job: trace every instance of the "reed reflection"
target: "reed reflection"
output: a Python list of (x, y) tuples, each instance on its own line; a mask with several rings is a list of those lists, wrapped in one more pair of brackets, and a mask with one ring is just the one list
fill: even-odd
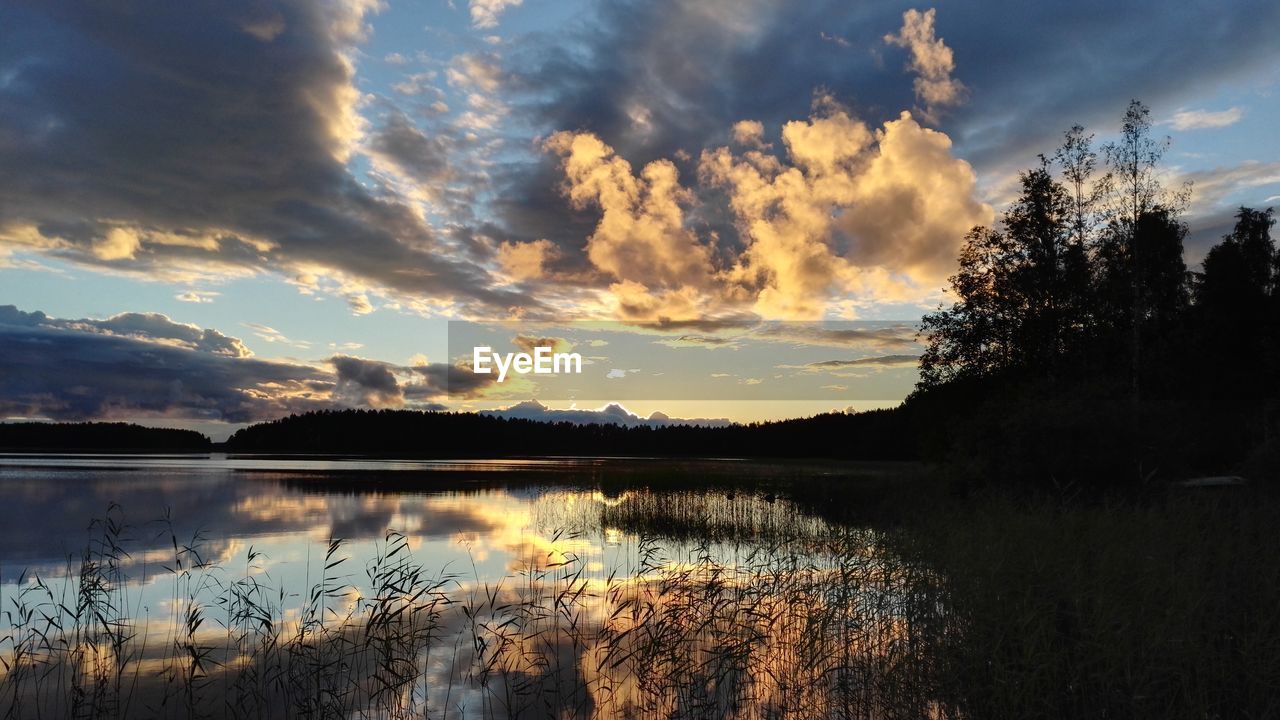
[[(32, 538), (6, 534), (4, 573), (3, 701), (11, 715), (206, 717), (230, 710), (243, 717), (675, 717), (825, 717), (838, 713), (872, 716), (878, 708), (924, 708), (927, 665), (911, 648), (913, 622), (930, 607), (918, 594), (928, 575), (884, 551), (875, 533), (833, 526), (770, 494), (727, 490), (666, 492), (636, 488), (614, 493), (578, 486), (477, 486), (450, 490), (356, 491), (329, 478), (228, 471), (182, 473), (43, 468), (5, 473), (0, 492), (50, 503), (111, 502), (78, 529), (85, 548), (64, 558), (38, 557), (19, 572), (13, 559), (71, 528), (31, 523)], [(160, 520), (137, 521), (141, 511), (169, 508)]]

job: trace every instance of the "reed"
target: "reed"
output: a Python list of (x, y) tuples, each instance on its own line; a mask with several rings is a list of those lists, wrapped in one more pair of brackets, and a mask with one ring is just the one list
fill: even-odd
[[(1110, 716), (1165, 717), (1266, 717), (1276, 715), (1280, 638), (1274, 607), (1280, 596), (1274, 501), (1171, 501), (1158, 507), (1030, 506), (993, 499), (969, 501), (892, 531), (847, 527), (801, 516), (784, 500), (731, 491), (689, 496), (634, 490), (548, 532), (497, 582), (416, 558), (407, 536), (393, 531), (367, 548), (334, 537), (317, 549), (319, 574), (298, 589), (272, 579), (269, 560), (252, 547), (224, 566), (208, 561), (201, 533), (180, 540), (164, 520), (172, 555), (156, 569), (129, 556), (135, 533), (114, 505), (94, 525), (94, 538), (60, 580), (23, 576), (2, 603), (7, 632), (0, 640), (0, 707), (8, 718), (918, 718)], [(600, 568), (572, 551), (592, 531), (620, 535), (635, 544), (620, 567)], [(138, 578), (171, 586), (165, 608), (139, 607)]]

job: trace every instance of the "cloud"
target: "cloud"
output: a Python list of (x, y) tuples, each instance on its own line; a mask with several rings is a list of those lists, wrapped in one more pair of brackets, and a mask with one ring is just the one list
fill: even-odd
[(127, 228), (115, 227), (105, 231), (103, 236), (94, 240), (92, 246), (92, 253), (99, 259), (109, 261), (113, 260), (132, 259), (141, 247), (141, 238), (136, 230)]
[(299, 341), (291, 339), (275, 328), (265, 325), (257, 323), (246, 322), (241, 325), (250, 329), (256, 337), (268, 343), (277, 343), (305, 349), (310, 347), (310, 343), (306, 341)]
[(742, 120), (732, 125), (732, 138), (736, 144), (750, 148), (763, 149), (768, 147), (764, 141), (764, 127), (761, 122), (753, 120)]
[(330, 359), (337, 375), (337, 382), (334, 391), (335, 399), (353, 405), (361, 405), (380, 408), (391, 407), (401, 407), (404, 403), (404, 394), (390, 364), (349, 356), (337, 355)]
[(254, 359), (240, 341), (212, 330), (176, 323), (155, 313), (128, 313), (105, 320), (66, 320), (2, 305), (0, 315), (0, 415), (72, 420), (150, 417), (184, 418), (244, 422), (278, 417), (289, 412), (330, 407), (331, 377), (310, 366)]
[(221, 294), (215, 291), (189, 290), (175, 295), (175, 299), (183, 302), (201, 304), (214, 303), (214, 299)]
[[(737, 144), (746, 148), (740, 155), (726, 146), (702, 152), (694, 187), (681, 184), (674, 160), (654, 159), (637, 173), (631, 164), (593, 134), (562, 132), (552, 135), (543, 145), (561, 159), (565, 193), (575, 210), (598, 210), (597, 223), (585, 242), (585, 260), (608, 286), (607, 301), (616, 317), (631, 321), (686, 321), (718, 311), (744, 311), (768, 318), (817, 318), (833, 298), (847, 295), (914, 302), (935, 295), (951, 268), (962, 237), (971, 226), (991, 222), (992, 209), (976, 199), (976, 176), (968, 164), (952, 156), (947, 135), (921, 127), (907, 112), (875, 131), (825, 94), (817, 96), (808, 121), (791, 121), (782, 126), (783, 158), (768, 151), (762, 123), (741, 120), (731, 130)], [(534, 245), (504, 245), (499, 257), (523, 280), (543, 275), (552, 244), (543, 238)], [(720, 204), (739, 241), (727, 244), (716, 232), (696, 233), (686, 208), (713, 213)]]
[(933, 292), (953, 266), (960, 239), (968, 228), (991, 221), (992, 209), (976, 198), (976, 176), (969, 164), (952, 156), (948, 136), (922, 127), (907, 113), (874, 131), (829, 99), (820, 95), (809, 121), (789, 121), (781, 130), (788, 161), (753, 150), (737, 157), (727, 147), (703, 153), (699, 171), (705, 182), (725, 187), (746, 247), (730, 271), (730, 278), (754, 293), (753, 311), (770, 318), (812, 318), (821, 316), (833, 294), (857, 293), (884, 299), (904, 299)]
[[(876, 321), (836, 321), (802, 322), (764, 321), (757, 320), (749, 323), (716, 324), (708, 323), (701, 327), (703, 334), (685, 334), (653, 340), (655, 344), (673, 348), (738, 349), (757, 342), (767, 342), (785, 344), (795, 347), (826, 347), (890, 352), (920, 347), (918, 328), (914, 323), (895, 323)], [(668, 331), (679, 328), (662, 327), (658, 328), (642, 325), (643, 329)]]
[[(338, 354), (317, 365), (255, 358), (241, 340), (214, 330), (176, 322), (158, 313), (123, 313), (104, 320), (53, 318), (41, 312), (24, 312), (13, 306), (0, 306), (0, 416), (41, 417), (59, 420), (130, 419), (150, 417), (243, 423), (277, 418), (291, 413), (349, 407), (443, 409), (440, 400), (477, 397), (494, 384), (493, 376), (475, 375), (466, 368), (439, 364), (408, 366)], [(256, 335), (282, 342), (291, 342), (269, 326), (253, 325)]]
[[(815, 88), (827, 88), (856, 100), (856, 112), (874, 126), (893, 119), (916, 100), (915, 89), (883, 55), (885, 33), (901, 33), (904, 7), (890, 3), (859, 6), (855, 13), (844, 0), (815, 0), (802, 12), (784, 0), (655, 0), (643, 3), (609, 3), (582, 22), (578, 31), (549, 43), (538, 37), (519, 38), (507, 68), (522, 91), (520, 115), (549, 130), (573, 129), (592, 133), (637, 165), (726, 142), (725, 130), (745, 117), (775, 128), (799, 115)], [(1196, 89), (1266, 71), (1280, 56), (1272, 29), (1280, 24), (1280, 6), (1266, 0), (1245, 0), (1227, 5), (1201, 0), (1172, 5), (1151, 0), (1118, 4), (1101, 0), (1057, 3), (987, 0), (973, 11), (939, 6), (935, 23), (958, 67), (951, 77), (964, 81), (968, 102), (953, 106), (938, 126), (956, 142), (957, 152), (982, 173), (1022, 168), (1059, 142), (1063, 130), (1078, 122), (1105, 132), (1115, 126), (1128, 100), (1138, 96), (1157, 109), (1201, 101), (1191, 95)], [(513, 186), (501, 210), (506, 224), (517, 234), (537, 222), (536, 235), (567, 247), (571, 231), (554, 225), (563, 210), (530, 188), (549, 171), (543, 163), (510, 167), (503, 182)], [(637, 105), (649, 109), (649, 125), (641, 133), (627, 111)], [(820, 40), (824, 33), (871, 52), (845, 52)]]
[(911, 57), (908, 67), (918, 75), (913, 83), (917, 100), (923, 103), (925, 117), (932, 118), (942, 107), (958, 105), (964, 99), (965, 89), (962, 83), (951, 77), (955, 64), (952, 50), (944, 44), (943, 40), (935, 36), (936, 9), (930, 9), (924, 12), (913, 9), (903, 13), (901, 30), (896, 34), (884, 35), (884, 43), (909, 49)]
[(454, 174), (449, 159), (450, 144), (442, 135), (430, 136), (413, 124), (403, 112), (393, 110), (384, 125), (370, 136), (365, 146), (368, 155), (385, 169), (401, 177), (425, 186), (430, 192), (429, 197), (439, 199), (439, 186), (451, 180)]
[(1266, 207), (1276, 199), (1271, 196), (1280, 185), (1280, 162), (1248, 161), (1237, 165), (1206, 169), (1185, 174), (1177, 178), (1178, 183), (1189, 182), (1193, 189), (1187, 220), (1189, 231), (1186, 241), (1189, 262), (1197, 260), (1234, 227), (1239, 206)]
[(412, 98), (423, 98), (439, 100), (444, 97), (444, 93), (432, 83), (439, 77), (437, 71), (426, 71), (412, 73), (405, 75), (403, 80), (392, 85), (392, 90), (400, 95)]
[(388, 362), (345, 355), (335, 355), (327, 361), (335, 370), (336, 380), (333, 398), (339, 405), (392, 408), (408, 405), (418, 409), (443, 409), (441, 402), (449, 399), (464, 400), (482, 397), (490, 389), (496, 386), (496, 376), (472, 373), (468, 366), (433, 363), (406, 366)]
[[(954, 265), (961, 237), (974, 225), (991, 223), (994, 210), (978, 199), (977, 176), (969, 163), (954, 156), (948, 135), (922, 127), (905, 111), (898, 119), (888, 122), (876, 133), (877, 147), (864, 172), (858, 176), (851, 207), (836, 223), (847, 244), (850, 260), (861, 267), (872, 267), (909, 278), (921, 285), (939, 284)], [(885, 283), (885, 277), (870, 279), (876, 283)], [(886, 300), (896, 294), (888, 292)]]
[[(973, 214), (958, 156), (983, 172), (1023, 166), (1074, 121), (1109, 129), (1128, 99), (1136, 95), (1158, 108), (1198, 108), (1190, 89), (1255, 73), (1280, 57), (1271, 29), (1280, 23), (1280, 6), (1259, 0), (1230, 3), (1031, 3), (991, 0), (972, 13), (877, 4), (853, 12), (840, 0), (818, 0), (802, 14), (782, 0), (657, 0), (596, 6), (556, 34), (528, 33), (417, 68), (394, 65), (407, 58), (362, 52), (377, 3), (234, 0), (210, 4), (169, 4), (138, 16), (125, 6), (56, 1), (0, 5), (0, 256), (44, 256), (191, 285), (264, 271), (313, 279), (299, 290), (349, 297), (352, 284), (375, 303), (453, 315), (503, 316), (558, 307), (652, 321), (686, 321), (708, 312), (761, 310), (799, 316), (816, 312), (826, 295), (920, 303), (945, 274), (951, 248), (937, 239)], [(751, 151), (808, 174), (777, 132), (805, 114), (815, 88), (828, 88), (851, 106), (846, 115), (879, 137), (859, 160), (882, 181), (859, 180), (862, 194), (852, 205), (808, 201), (758, 220), (798, 224), (805, 213), (827, 206), (835, 213), (823, 235), (798, 238), (796, 264), (781, 264), (728, 199), (736, 185), (698, 183), (702, 150), (728, 146), (739, 165)], [(528, 138), (567, 130), (607, 148), (597, 189), (621, 195), (565, 192), (567, 154), (534, 152)], [(360, 77), (367, 62), (376, 70), (403, 74), (405, 95)], [(511, 2), (472, 2), (472, 22), (496, 22)], [(959, 206), (905, 226), (946, 192)], [(931, 136), (920, 126), (937, 107), (949, 109)], [(639, 251), (637, 264), (609, 241), (619, 236)], [(663, 247), (687, 248), (688, 273)], [(446, 84), (458, 116), (443, 118)], [(890, 208), (883, 218), (866, 210), (875, 200)], [(819, 267), (828, 255), (839, 260), (828, 272)], [(923, 106), (905, 122), (901, 108)], [(917, 75), (907, 83), (902, 61)]]
[(684, 225), (684, 207), (694, 196), (680, 184), (674, 163), (657, 159), (635, 174), (630, 163), (592, 134), (560, 132), (547, 139), (544, 147), (561, 158), (567, 196), (575, 208), (597, 207), (601, 218), (586, 243), (586, 255), (594, 267), (616, 282), (612, 285), (622, 315), (642, 318), (662, 316), (677, 317), (692, 315), (701, 289), (708, 285), (712, 272), (709, 249)]
[(917, 334), (918, 328), (911, 324), (870, 325), (855, 327), (828, 327), (820, 323), (768, 323), (752, 332), (752, 337), (783, 342), (834, 347), (867, 347), (885, 350), (907, 348), (918, 345)]
[[(176, 281), (269, 271), (291, 277), (305, 269), (341, 284), (344, 279), (441, 306), (502, 313), (514, 305), (538, 306), (534, 299), (496, 285), (481, 260), (442, 239), (413, 200), (358, 182), (347, 164), (360, 152), (370, 126), (360, 112), (366, 100), (355, 84), (356, 47), (364, 40), (373, 2), (261, 4), (255, 0), (230, 0), (219, 3), (162, 5), (140, 15), (121, 5), (60, 2), (6, 5), (0, 11), (0, 138), (0, 244), (18, 245), (92, 266)], [(411, 176), (442, 176), (432, 137), (417, 137), (392, 119), (369, 140), (370, 152)]]
[[(405, 385), (404, 390), (407, 398), (414, 398), (467, 400), (482, 397), (491, 389), (497, 386), (496, 373), (482, 374), (473, 372), (468, 364), (462, 363), (456, 364), (432, 363), (406, 368), (415, 376), (413, 382)], [(511, 385), (512, 381), (508, 380), (506, 384)]]
[(740, 346), (736, 338), (710, 335), (698, 335), (686, 334), (675, 338), (656, 340), (655, 343), (673, 348), (703, 348), (708, 350), (721, 348), (738, 349)]
[(354, 315), (365, 315), (373, 312), (375, 308), (364, 293), (356, 293), (348, 296), (347, 299), (348, 306)]
[(497, 259), (500, 266), (507, 275), (517, 281), (543, 278), (548, 274), (547, 265), (557, 254), (557, 248), (548, 240), (544, 238), (526, 242), (503, 242), (498, 248)]
[[(1266, 188), (1280, 185), (1280, 161), (1265, 162), (1259, 161), (1247, 161), (1237, 165), (1206, 169), (1185, 174), (1177, 179), (1182, 182), (1190, 182), (1193, 188), (1190, 211), (1192, 215), (1208, 214), (1227, 205), (1234, 205), (1239, 202), (1252, 203), (1266, 202), (1262, 196), (1267, 194)], [(1247, 197), (1251, 192), (1255, 198)]]
[(522, 0), (470, 0), (469, 7), (473, 27), (480, 29), (496, 28), (501, 14), (511, 7), (517, 7), (522, 4)]
[(1184, 110), (1176, 113), (1166, 122), (1176, 130), (1184, 131), (1189, 130), (1227, 127), (1236, 123), (1244, 116), (1243, 108), (1233, 107), (1226, 110), (1219, 111), (1197, 110)]
[(852, 47), (852, 43), (846, 38), (836, 35), (832, 35), (825, 32), (819, 32), (819, 37), (823, 42), (831, 43), (843, 48), (848, 48)]
[(818, 369), (871, 366), (878, 367), (917, 367), (919, 360), (919, 356), (913, 355), (886, 355), (861, 358), (849, 360), (832, 360), (809, 363), (803, 367)]
[(538, 347), (546, 347), (554, 353), (571, 352), (574, 346), (566, 339), (558, 337), (543, 337), (521, 334), (512, 338), (512, 343), (523, 352), (533, 354)]
[(450, 84), (460, 88), (492, 93), (500, 89), (503, 83), (503, 72), (498, 55), (491, 53), (465, 53), (454, 58), (447, 71), (447, 77)]
[(92, 333), (138, 340), (222, 356), (240, 358), (250, 357), (252, 353), (238, 338), (230, 337), (214, 330), (176, 322), (159, 313), (121, 313), (104, 320), (83, 319), (73, 320), (53, 318), (41, 312), (24, 312), (11, 305), (0, 306), (0, 323), (14, 327), (42, 328)]

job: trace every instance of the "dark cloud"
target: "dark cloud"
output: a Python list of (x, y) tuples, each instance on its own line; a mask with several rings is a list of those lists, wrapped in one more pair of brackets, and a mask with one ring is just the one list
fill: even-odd
[(10, 306), (0, 307), (0, 416), (46, 417), (59, 420), (74, 420), (149, 416), (211, 419), (229, 422), (246, 422), (282, 416), (291, 412), (331, 407), (332, 376), (309, 366), (260, 360), (227, 351), (243, 347), (238, 341), (210, 330), (201, 332), (201, 341), (207, 336), (224, 338), (226, 342), (170, 342), (176, 337), (189, 336), (190, 328), (155, 315), (124, 315), (105, 321), (55, 319), (38, 312), (28, 314)]
[(1002, 0), (973, 13), (939, 8), (939, 31), (956, 51), (957, 73), (973, 91), (971, 102), (949, 123), (963, 155), (980, 167), (1010, 161), (1024, 167), (1034, 159), (1031, 154), (1052, 148), (1066, 127), (1076, 122), (1102, 129), (1117, 129), (1125, 106), (1131, 98), (1142, 98), (1161, 116), (1215, 84), (1261, 69), (1280, 58), (1273, 28), (1280, 25), (1280, 5), (1262, 0), (1220, 3), (1203, 0), (1173, 4), (1150, 1), (1117, 4), (1096, 0), (1072, 3), (1024, 3)]
[(406, 397), (438, 398), (447, 397), (454, 399), (468, 399), (480, 396), (487, 389), (496, 384), (496, 374), (479, 374), (472, 372), (470, 368), (462, 365), (438, 363), (407, 368), (418, 377), (419, 381), (405, 387)]
[[(464, 310), (494, 316), (519, 305), (532, 315), (544, 309), (526, 292), (498, 283), (486, 268), (497, 242), (548, 239), (562, 252), (548, 253), (546, 273), (559, 289), (604, 285), (609, 280), (586, 262), (582, 249), (598, 218), (592, 209), (572, 210), (563, 196), (558, 159), (548, 153), (524, 163), (511, 151), (493, 155), (483, 171), (461, 166), (464, 127), (450, 128), (437, 112), (420, 122), (382, 97), (373, 103), (364, 144), (356, 148), (363, 124), (352, 62), (370, 3), (316, 3), (305, 0), (205, 0), (147, 5), (21, 0), (0, 5), (0, 241), (26, 243), (85, 263), (148, 273), (201, 274), (268, 268), (292, 275), (330, 270), (344, 278), (417, 297), (458, 300)], [(568, 28), (512, 39), (502, 53), (459, 56), (448, 81), (505, 111), (507, 150), (519, 151), (514, 139), (561, 130), (594, 132), (637, 169), (657, 158), (673, 158), (683, 183), (695, 184), (699, 150), (729, 142), (734, 121), (759, 120), (776, 153), (781, 124), (805, 117), (815, 90), (826, 90), (874, 128), (915, 104), (908, 50), (884, 42), (901, 27), (903, 10), (928, 4), (785, 3), (781, 0), (634, 0), (608, 3)], [(1280, 5), (1262, 0), (1179, 3), (1035, 3), (989, 0), (978, 7), (938, 7), (936, 33), (955, 53), (955, 76), (968, 90), (967, 103), (942, 114), (937, 123), (980, 170), (1025, 166), (1072, 122), (1113, 126), (1129, 97), (1142, 97), (1163, 113), (1194, 90), (1276, 62)], [(716, 267), (725, 267), (742, 244), (720, 188), (701, 188), (684, 222), (710, 245)], [(453, 221), (433, 231), (385, 167), (413, 182)], [(395, 99), (425, 112), (441, 94), (422, 74)], [(374, 187), (359, 182), (347, 164), (353, 152), (372, 159)], [(495, 218), (472, 217), (479, 197)]]
[(53, 318), (42, 312), (25, 312), (13, 306), (0, 306), (0, 416), (44, 417), (59, 420), (166, 418), (241, 423), (272, 419), (292, 413), (348, 407), (411, 407), (424, 410), (446, 409), (438, 400), (453, 393), (457, 397), (475, 397), (494, 382), (493, 376), (475, 375), (464, 368), (440, 364), (411, 367), (343, 355), (328, 358), (327, 367), (256, 359), (238, 338), (180, 323), (156, 313), (125, 313), (103, 320)]
[(671, 332), (685, 330), (694, 330), (704, 332), (714, 332), (738, 330), (756, 327), (760, 322), (760, 318), (756, 315), (745, 313), (739, 313), (720, 317), (713, 317), (688, 320), (676, 320), (665, 318), (650, 322), (637, 321), (624, 324), (647, 329)]
[[(891, 119), (914, 102), (905, 51), (885, 45), (884, 36), (900, 29), (905, 9), (929, 6), (898, 3), (858, 6), (834, 0), (797, 5), (779, 0), (665, 0), (607, 4), (595, 23), (583, 29), (581, 48), (565, 42), (533, 54), (542, 59), (522, 81), (546, 93), (537, 107), (552, 127), (591, 130), (636, 162), (671, 155), (681, 148), (694, 153), (710, 141), (725, 142), (731, 124), (742, 119), (761, 120), (772, 134), (781, 123), (802, 116), (814, 88), (828, 88), (870, 122)], [(1204, 81), (1256, 68), (1280, 55), (1273, 28), (1280, 24), (1280, 6), (1261, 0), (1225, 4), (1203, 0), (1173, 5), (1147, 0), (1119, 5), (1098, 0), (1070, 3), (1030, 3), (1013, 0), (988, 0), (977, 7), (938, 7), (936, 33), (954, 50), (958, 75), (973, 92), (969, 103), (942, 126), (982, 160), (1007, 149), (1014, 127), (1026, 139), (1056, 135), (1072, 122), (1117, 121), (1130, 97), (1142, 97), (1152, 103), (1179, 96)], [(824, 34), (845, 38), (848, 47), (813, 42)], [(649, 126), (636, 125), (634, 107), (649, 108)]]
[(345, 399), (356, 405), (366, 405), (378, 407), (399, 405), (403, 403), (403, 393), (390, 365), (384, 363), (347, 356), (335, 356), (329, 360), (337, 373), (337, 385), (335, 389), (335, 397)]
[(394, 164), (409, 176), (424, 183), (435, 183), (449, 176), (451, 169), (448, 158), (449, 143), (439, 135), (429, 136), (415, 125), (403, 112), (392, 112), (383, 126), (373, 133), (367, 142), (368, 150)]
[[(654, 341), (670, 347), (690, 347), (739, 349), (744, 341), (763, 341), (792, 344), (798, 346), (817, 346), (847, 348), (891, 350), (911, 348), (920, 345), (917, 337), (918, 329), (914, 324), (862, 321), (788, 322), (768, 321), (739, 327), (731, 325), (707, 328), (710, 334), (686, 334)], [(916, 359), (914, 355), (888, 355), (883, 357), (893, 360), (904, 358)], [(714, 334), (718, 331), (726, 331), (730, 334)], [(863, 361), (831, 361), (859, 363)]]
[(584, 251), (586, 240), (593, 232), (597, 221), (596, 213), (571, 208), (563, 193), (564, 177), (557, 161), (549, 156), (532, 163), (512, 162), (495, 166), (492, 173), (496, 196), (489, 204), (496, 218), (489, 231), (495, 236), (512, 241), (525, 242), (547, 239), (567, 252), (559, 253), (547, 269), (566, 282), (581, 284), (597, 284), (603, 277), (588, 264)]
[(402, 366), (377, 360), (339, 355), (328, 360), (335, 370), (337, 381), (334, 398), (344, 404), (378, 407), (397, 407), (411, 402), (417, 409), (445, 409), (438, 401), (447, 397), (455, 399), (470, 399), (478, 396), (496, 383), (496, 376), (472, 373), (469, 367), (439, 363), (415, 366)]
[(218, 331), (172, 321), (167, 316), (157, 313), (121, 313), (104, 320), (83, 319), (79, 320), (67, 320), (49, 317), (43, 312), (24, 312), (11, 305), (0, 306), (0, 325), (53, 328), (76, 331), (76, 330), (160, 342), (203, 352), (230, 357), (249, 357), (251, 353), (238, 338), (226, 336)]
[(868, 348), (903, 349), (918, 345), (918, 328), (913, 324), (847, 321), (835, 323), (767, 323), (752, 333), (754, 337), (809, 345)]
[(708, 335), (693, 335), (685, 334), (671, 340), (661, 340), (656, 342), (673, 347), (705, 347), (709, 348), (728, 347), (736, 349), (739, 345), (737, 339), (732, 337), (723, 337)]
[[(44, 2), (6, 3), (0, 11), (0, 234), (15, 236), (16, 228), (35, 226), (42, 240), (26, 233), (25, 240), (80, 261), (148, 272), (214, 272), (227, 267), (290, 269), (300, 266), (326, 267), (361, 282), (419, 296), (454, 299), (477, 306), (504, 308), (530, 299), (494, 288), (488, 273), (475, 263), (443, 251), (438, 238), (413, 210), (392, 195), (378, 194), (358, 183), (345, 166), (361, 125), (349, 54), (362, 35), (363, 10), (336, 3), (211, 1), (156, 4)], [(391, 123), (373, 141), (413, 172), (442, 172), (431, 142)]]
[(808, 363), (806, 367), (817, 369), (872, 366), (877, 367), (915, 367), (919, 361), (919, 356), (902, 354), (898, 355), (875, 356), (848, 360), (831, 360)]
[[(915, 105), (907, 50), (886, 45), (884, 37), (900, 30), (904, 10), (931, 5), (892, 3), (854, 5), (838, 0), (798, 4), (774, 0), (662, 0), (607, 3), (563, 37), (529, 36), (517, 45), (507, 62), (508, 84), (519, 94), (522, 113), (545, 130), (592, 131), (637, 167), (658, 158), (674, 158), (683, 178), (693, 178), (699, 149), (729, 142), (731, 124), (744, 119), (762, 120), (767, 140), (776, 140), (781, 124), (805, 116), (815, 89), (826, 89), (874, 126)], [(1138, 96), (1161, 111), (1208, 84), (1260, 68), (1280, 57), (1274, 29), (1280, 25), (1280, 5), (1263, 0), (1222, 3), (1200, 0), (1172, 5), (1152, 0), (1118, 5), (1104, 0), (1065, 3), (988, 0), (979, 6), (939, 6), (936, 17), (937, 33), (954, 52), (957, 78), (968, 88), (968, 102), (942, 115), (939, 127), (957, 143), (957, 155), (973, 162), (978, 170), (1025, 166), (1057, 144), (1062, 131), (1077, 122), (1102, 128), (1116, 127), (1127, 101)], [(534, 232), (570, 249), (590, 232), (556, 224), (573, 212), (550, 189), (555, 187), (554, 158), (502, 169), (506, 200), (497, 207), (514, 234)], [(731, 243), (732, 227), (722, 218), (708, 216), (706, 226)]]

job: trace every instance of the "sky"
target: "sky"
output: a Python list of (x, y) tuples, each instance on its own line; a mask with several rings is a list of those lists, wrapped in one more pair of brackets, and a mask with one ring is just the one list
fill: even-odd
[[(219, 437), (246, 423), (330, 407), (494, 408), (517, 397), (479, 387), (449, 392), (461, 355), (449, 322), (526, 323), (562, 338), (582, 319), (608, 320), (637, 330), (649, 349), (592, 350), (594, 372), (656, 371), (657, 353), (678, 345), (693, 388), (728, 378), (812, 382), (759, 398), (731, 393), (620, 391), (617, 383), (577, 394), (524, 385), (564, 409), (620, 401), (637, 414), (752, 420), (892, 404), (910, 389), (909, 347), (887, 347), (877, 339), (782, 352), (777, 338), (750, 338), (762, 322), (912, 322), (938, 305), (965, 231), (991, 222), (1013, 195), (1017, 177), (1077, 122), (1106, 142), (1133, 97), (1149, 105), (1157, 132), (1172, 139), (1164, 161), (1168, 184), (1192, 181), (1187, 255), (1193, 266), (1229, 227), (1235, 208), (1280, 202), (1279, 5), (1273, 2), (987, 2), (954, 4), (677, 0), (598, 2), (583, 0), (72, 2), (18, 0), (0, 5), (0, 418), (115, 419), (195, 427)], [(863, 383), (843, 394), (855, 366)]]

